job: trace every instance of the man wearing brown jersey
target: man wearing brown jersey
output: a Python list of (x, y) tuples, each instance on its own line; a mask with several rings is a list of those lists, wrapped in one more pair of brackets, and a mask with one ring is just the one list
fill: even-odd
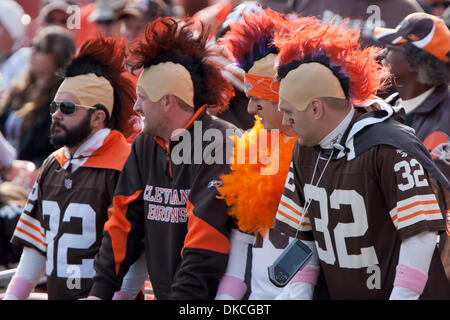
[(372, 48), (362, 50), (358, 42), (359, 33), (342, 25), (312, 26), (299, 32), (293, 31), (289, 37), (278, 37), (275, 44), (281, 49), (276, 62), (280, 88), (279, 108), (284, 112), (283, 123), (292, 125), (299, 138), (294, 148), (291, 166), (276, 218), (275, 228), (287, 234), (315, 244), (314, 254), (309, 263), (308, 273), (287, 286), (285, 298), (299, 296), (298, 292), (308, 293), (321, 271), (324, 275), (331, 299), (449, 299), (450, 289), (436, 243), (437, 235), (445, 230), (443, 215), (448, 211), (443, 190), (449, 188), (449, 181), (439, 170), (418, 138), (413, 135), (408, 128), (391, 119), (394, 111), (382, 101), (372, 99), (385, 82), (387, 70), (375, 61), (380, 49)]
[[(42, 166), (39, 176), (14, 232), (12, 242), (24, 245), (22, 256), (16, 273), (8, 287), (5, 299), (26, 299), (45, 272), (47, 276), (48, 299), (77, 299), (86, 297), (90, 291), (94, 274), (93, 261), (101, 243), (103, 227), (108, 216), (107, 212), (116, 183), (125, 161), (130, 152), (130, 148), (125, 138), (131, 133), (133, 127), (130, 120), (133, 115), (134, 87), (130, 81), (123, 76), (124, 66), (123, 47), (111, 39), (98, 38), (87, 42), (82, 46), (78, 55), (67, 68), (64, 80), (58, 90), (50, 108), (52, 120), (50, 141), (56, 146), (61, 147), (46, 159)], [(125, 281), (121, 291), (117, 291), (116, 298), (121, 299), (134, 298), (145, 279), (146, 271), (142, 268), (139, 277), (136, 273)]]

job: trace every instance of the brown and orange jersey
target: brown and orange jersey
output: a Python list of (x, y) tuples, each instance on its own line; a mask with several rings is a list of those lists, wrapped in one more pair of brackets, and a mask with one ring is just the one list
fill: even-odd
[(46, 267), (48, 295), (49, 299), (79, 299), (87, 296), (92, 286), (92, 279), (95, 274), (93, 266), (94, 258), (98, 251), (103, 235), (103, 228), (107, 218), (107, 211), (112, 199), (114, 189), (122, 167), (131, 149), (122, 134), (113, 130), (108, 135), (101, 146), (87, 160), (83, 165), (73, 172), (68, 168), (62, 169), (69, 161), (65, 156), (64, 148), (55, 152), (44, 161), (40, 174), (17, 225), (13, 236), (12, 241), (34, 248), (47, 257)]
[[(443, 212), (445, 212), (445, 203), (438, 193), (433, 192), (435, 182), (417, 159), (404, 151), (388, 145), (380, 144), (371, 147), (350, 160), (345, 157), (336, 157), (337, 150), (326, 168), (324, 168), (331, 154), (317, 148), (308, 148), (297, 144), (294, 148), (293, 159), (277, 214), (275, 227), (290, 236), (297, 236), (303, 240), (315, 240), (321, 267), (332, 299), (388, 299), (392, 290), (396, 267), (398, 263), (401, 241), (424, 232), (439, 232), (444, 230)], [(450, 290), (438, 252), (437, 247), (432, 260), (427, 284), (421, 298), (449, 298)], [(311, 199), (307, 213), (303, 209)], [(313, 180), (313, 173), (317, 160), (317, 170)], [(321, 181), (317, 184), (318, 177), (323, 174)]]
[[(91, 295), (110, 300), (115, 290), (120, 287), (121, 280), (130, 266), (140, 255), (144, 244), (148, 269), (156, 299), (211, 299), (215, 297), (218, 283), (225, 270), (229, 251), (229, 233), (232, 221), (228, 215), (225, 202), (217, 197), (216, 187), (220, 182), (220, 175), (230, 172), (227, 164), (206, 163), (203, 159), (203, 152), (209, 143), (204, 141), (199, 144), (194, 141), (208, 129), (215, 129), (225, 134), (226, 129), (236, 129), (230, 124), (207, 115), (204, 106), (196, 114), (185, 129), (192, 139), (191, 149), (183, 151), (195, 157), (200, 156), (198, 163), (194, 158), (190, 164), (183, 162), (178, 164), (173, 162), (171, 154), (184, 139), (179, 142), (171, 141), (166, 145), (163, 140), (142, 132), (133, 143), (132, 150), (120, 177), (109, 213), (110, 217), (105, 226), (105, 235), (99, 255), (95, 261), (96, 275)], [(201, 129), (196, 133), (195, 125), (201, 123)], [(223, 153), (224, 163), (228, 157)]]

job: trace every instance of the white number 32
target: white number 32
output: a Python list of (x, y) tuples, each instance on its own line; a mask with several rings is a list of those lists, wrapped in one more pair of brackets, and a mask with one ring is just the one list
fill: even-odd
[(415, 159), (412, 159), (408, 162), (405, 160), (399, 162), (395, 164), (394, 168), (395, 172), (403, 171), (401, 176), (405, 179), (404, 183), (398, 184), (399, 191), (405, 191), (415, 187), (413, 186), (420, 187), (428, 186), (428, 180), (424, 177), (421, 181), (421, 177), (424, 176), (424, 172), (422, 165)]

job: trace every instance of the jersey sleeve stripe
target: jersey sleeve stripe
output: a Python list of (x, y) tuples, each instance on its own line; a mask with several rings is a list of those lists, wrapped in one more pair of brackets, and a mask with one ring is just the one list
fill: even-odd
[(284, 213), (280, 210), (280, 207), (277, 212), (277, 213), (293, 222), (297, 224), (301, 223), (300, 222), (300, 221), (292, 217), (291, 216)]
[(390, 211), (391, 218), (397, 230), (410, 226), (418, 222), (423, 221), (439, 220), (442, 219), (441, 210), (434, 194), (428, 194), (426, 195), (416, 195), (406, 199), (397, 202), (397, 206)]
[(21, 224), (25, 225), (39, 233), (39, 234), (44, 240), (45, 236), (45, 235), (42, 229), (34, 225), (22, 218), (20, 218), (19, 221)]
[(400, 222), (413, 218), (421, 214), (433, 214), (440, 213), (440, 209), (438, 203), (436, 199), (432, 200), (424, 201), (421, 200), (415, 201), (406, 205), (401, 206), (397, 205), (397, 220)]
[(404, 221), (400, 222), (399, 223), (399, 229), (401, 229), (412, 225), (416, 223), (424, 221), (440, 220), (442, 219), (442, 215), (439, 211), (439, 213), (431, 214), (425, 214), (427, 215), (420, 214), (414, 217)]
[(398, 212), (407, 210), (414, 207), (424, 205), (429, 205), (438, 204), (436, 200), (431, 200), (427, 201), (417, 201), (408, 205), (401, 207), (398, 208)]
[(433, 194), (428, 194), (424, 195), (415, 195), (411, 197), (397, 202), (397, 208), (402, 209), (406, 209), (409, 207), (407, 206), (413, 205), (420, 202), (437, 201), (435, 195)]
[(450, 237), (450, 210), (447, 210), (446, 215), (446, 232), (449, 237)]
[(396, 207), (390, 211), (391, 218), (397, 230), (410, 226), (422, 221), (441, 220), (443, 217), (438, 203), (435, 196), (432, 193), (427, 195), (416, 195), (407, 199), (398, 202)]
[(439, 205), (436, 203), (432, 205), (418, 205), (409, 209), (402, 211), (397, 210), (398, 220), (402, 220), (406, 219), (410, 216), (418, 212), (441, 211), (440, 210)]
[(292, 217), (284, 215), (282, 212), (278, 211), (276, 216), (276, 220), (282, 222), (294, 230), (293, 231), (294, 233), (297, 229), (300, 231), (311, 231), (312, 229), (311, 224), (307, 222), (300, 223), (300, 226), (299, 223), (301, 221), (292, 218)]
[[(428, 215), (439, 214), (439, 216), (441, 212), (438, 208), (438, 210), (431, 210), (425, 211), (421, 210), (419, 211), (404, 217), (399, 218), (398, 221), (398, 222), (402, 222), (413, 218), (419, 215)], [(442, 218), (442, 216), (439, 217)]]
[(309, 214), (302, 214), (302, 208), (296, 204), (293, 200), (283, 195), (282, 196), (278, 207), (277, 214), (279, 219), (285, 223), (296, 229), (300, 227), (300, 228), (305, 227), (307, 229), (311, 227), (309, 216)]
[(19, 238), (32, 245), (44, 252), (46, 251), (46, 245), (42, 240), (18, 226), (17, 226), (14, 233), (14, 237)]
[(395, 228), (398, 230), (398, 223), (397, 219), (398, 217), (397, 213), (397, 209), (395, 208), (390, 211), (391, 218), (393, 222)]
[(301, 209), (295, 202), (283, 195), (282, 196), (280, 202), (280, 204), (288, 208), (294, 212), (296, 214), (301, 217), (303, 214)]
[(41, 225), (40, 221), (24, 213), (20, 216), (19, 222), (20, 220), (30, 226), (33, 226), (33, 229), (35, 229), (41, 234), (44, 236), (45, 236), (45, 234), (44, 230)]

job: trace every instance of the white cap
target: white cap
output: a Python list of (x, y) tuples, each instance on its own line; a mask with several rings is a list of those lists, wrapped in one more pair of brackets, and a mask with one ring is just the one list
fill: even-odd
[(113, 2), (115, 1), (107, 0), (96, 0), (95, 4), (95, 8), (94, 10), (90, 15), (88, 19), (90, 22), (97, 21), (114, 20), (116, 13), (113, 8)]
[(25, 32), (25, 26), (22, 22), (22, 18), (25, 14), (23, 9), (17, 2), (10, 0), (0, 0), (0, 22), (5, 28), (8, 32), (13, 40), (17, 40), (23, 36)]

